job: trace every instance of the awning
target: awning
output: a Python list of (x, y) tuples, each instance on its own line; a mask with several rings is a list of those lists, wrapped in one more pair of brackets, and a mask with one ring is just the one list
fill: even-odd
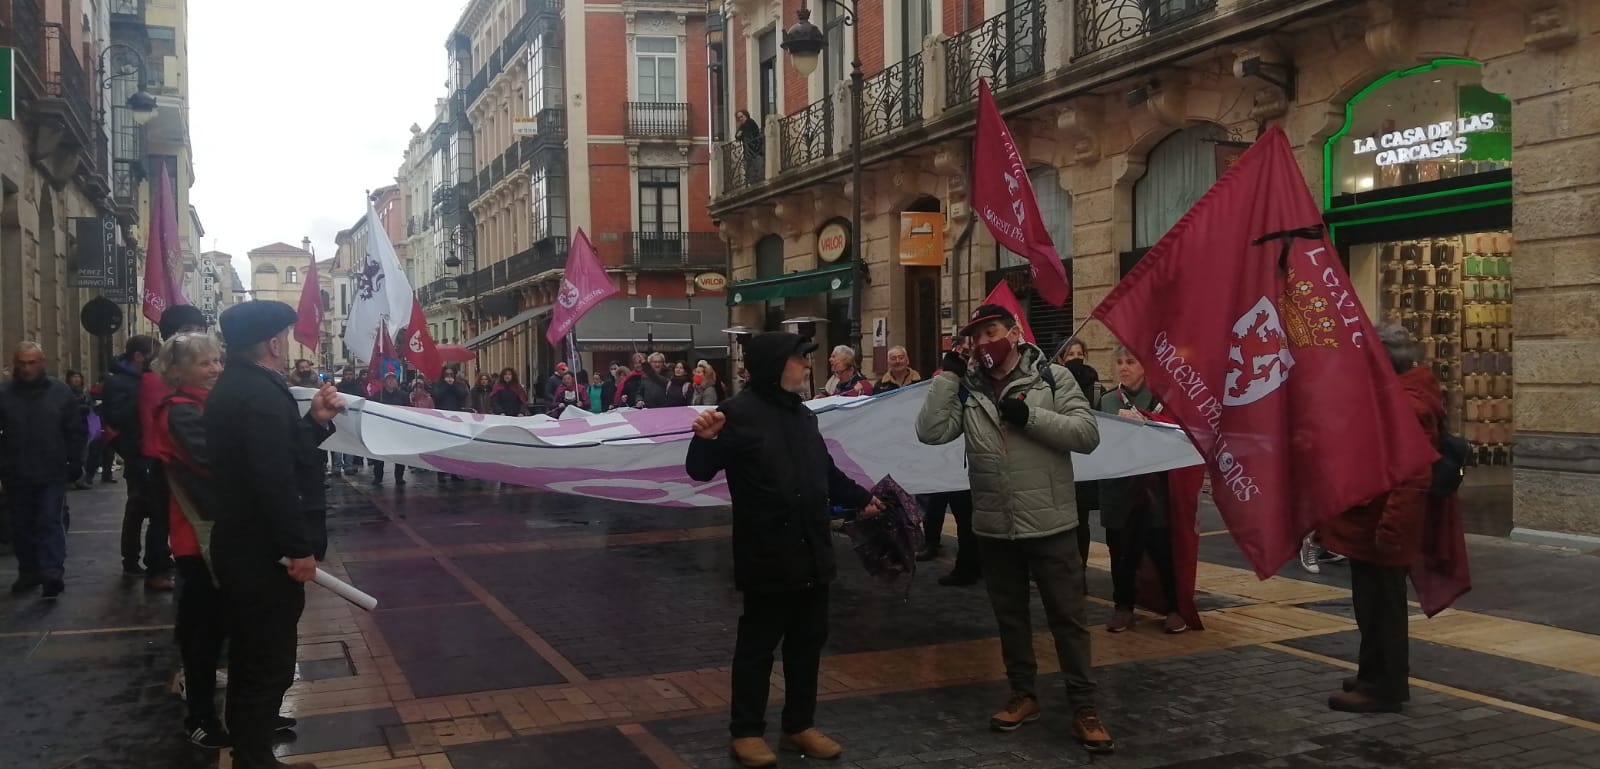
[(783, 298), (808, 296), (851, 288), (856, 262), (846, 262), (812, 270), (793, 273), (777, 277), (758, 279), (732, 283), (726, 288), (728, 305), (737, 305)]
[(524, 311), (466, 342), (462, 346), (472, 350), (483, 346), (507, 332), (536, 318), (549, 312), (553, 309), (553, 305), (544, 305)]

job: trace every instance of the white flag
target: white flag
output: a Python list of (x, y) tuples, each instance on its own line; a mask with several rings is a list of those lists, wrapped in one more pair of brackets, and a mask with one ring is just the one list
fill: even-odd
[(354, 298), (347, 321), (344, 342), (351, 354), (362, 359), (371, 356), (379, 330), (386, 321), (391, 330), (409, 324), (414, 296), (413, 290), (399, 263), (398, 258), (381, 221), (369, 201), (367, 216), (368, 235), (365, 250), (351, 275)]

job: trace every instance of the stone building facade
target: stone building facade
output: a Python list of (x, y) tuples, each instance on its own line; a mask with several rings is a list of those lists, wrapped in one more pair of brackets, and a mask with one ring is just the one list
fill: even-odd
[[(712, 211), (733, 251), (730, 301), (734, 323), (768, 329), (800, 316), (821, 317), (828, 343), (905, 344), (923, 369), (935, 367), (942, 339), (999, 280), (1018, 290), (1051, 347), (1079, 328), (1097, 366), (1109, 380), (1111, 335), (1086, 318), (1117, 281), (1267, 125), (1283, 125), (1371, 316), (1419, 325), (1435, 369), (1445, 374), (1454, 425), (1475, 444), (1466, 497), (1473, 529), (1503, 534), (1515, 527), (1600, 534), (1600, 376), (1595, 306), (1600, 289), (1600, 3), (1595, 0), (1370, 0), (1193, 0), (1155, 4), (1118, 0), (987, 2), (981, 10), (935, 2), (921, 50), (887, 45), (893, 25), (865, 18), (836, 35), (882, 34), (886, 41), (867, 68), (864, 184), (859, 192), (849, 184), (847, 88), (795, 77), (785, 55), (767, 45), (774, 32), (793, 23), (796, 2), (729, 1), (726, 99), (773, 104), (757, 147), (731, 139), (717, 147)], [(997, 248), (966, 207), (976, 78), (988, 77), (1029, 167), (1042, 211), (1074, 282), (1071, 308), (1048, 308), (1032, 294), (1025, 265)], [(901, 224), (904, 213), (943, 215), (942, 265), (909, 267)], [(858, 192), (863, 201), (862, 258), (831, 248)], [(840, 306), (853, 279), (865, 280), (860, 340), (843, 339)], [(1428, 125), (1451, 125), (1445, 146), (1434, 146)], [(919, 3), (885, 2), (903, 20)]]

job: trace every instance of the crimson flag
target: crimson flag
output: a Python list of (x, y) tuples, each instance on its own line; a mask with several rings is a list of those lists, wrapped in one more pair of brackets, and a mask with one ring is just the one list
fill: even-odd
[(381, 384), (382, 377), (392, 373), (399, 377), (404, 373), (394, 348), (393, 340), (389, 331), (386, 321), (381, 321), (374, 342), (374, 347), (369, 365), (369, 374), (374, 383)]
[(1205, 458), (1212, 477), (1213, 496), (1234, 538), (1260, 578), (1268, 578), (1298, 550), (1302, 537), (1322, 520), (1377, 497), (1424, 470), (1437, 458), (1413, 412), (1386, 353), (1320, 223), (1321, 218), (1281, 127), (1273, 127), (1194, 205), (1093, 312), (1144, 363), (1148, 383)]
[(303, 277), (304, 282), (297, 309), (298, 318), (293, 331), (293, 338), (304, 346), (316, 352), (320, 351), (321, 331), (324, 309), (321, 296), (316, 258), (312, 256), (308, 267)]
[(970, 204), (999, 244), (1029, 261), (1036, 292), (1051, 304), (1060, 308), (1067, 300), (1071, 291), (1065, 269), (1042, 219), (1026, 167), (994, 100), (986, 80), (980, 77), (978, 119), (976, 131)]
[(1030, 344), (1036, 344), (1035, 339), (1019, 301), (1007, 283), (1003, 279), (990, 293), (984, 300), (982, 304), (993, 304), (1004, 308), (1011, 312), (1016, 319), (1025, 341)]
[(403, 354), (406, 360), (430, 378), (439, 377), (442, 369), (443, 362), (436, 345), (428, 330), (425, 314), (419, 300), (414, 298), (411, 314), (405, 334), (405, 347)]
[(183, 292), (183, 270), (175, 196), (167, 168), (164, 163), (152, 190), (150, 208), (150, 231), (148, 240), (142, 299), (142, 313), (151, 323), (158, 323), (165, 310), (173, 306), (189, 304)]

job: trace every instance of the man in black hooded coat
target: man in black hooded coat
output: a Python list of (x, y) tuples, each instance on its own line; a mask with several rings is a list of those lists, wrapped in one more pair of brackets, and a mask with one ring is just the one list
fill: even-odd
[(763, 738), (774, 650), (783, 643), (785, 694), (780, 748), (821, 759), (837, 758), (843, 749), (813, 727), (821, 651), (828, 635), (828, 586), (837, 573), (829, 513), (834, 504), (874, 516), (883, 508), (880, 502), (836, 467), (819, 430), (816, 417), (795, 391), (809, 382), (810, 354), (818, 345), (794, 334), (777, 332), (758, 335), (745, 347), (749, 386), (715, 410), (698, 416), (686, 460), (687, 475), (703, 483), (725, 471), (733, 509), (733, 543), (736, 587), (744, 593), (744, 611), (739, 621), (732, 672), (731, 753), (744, 767), (776, 766), (776, 758)]

